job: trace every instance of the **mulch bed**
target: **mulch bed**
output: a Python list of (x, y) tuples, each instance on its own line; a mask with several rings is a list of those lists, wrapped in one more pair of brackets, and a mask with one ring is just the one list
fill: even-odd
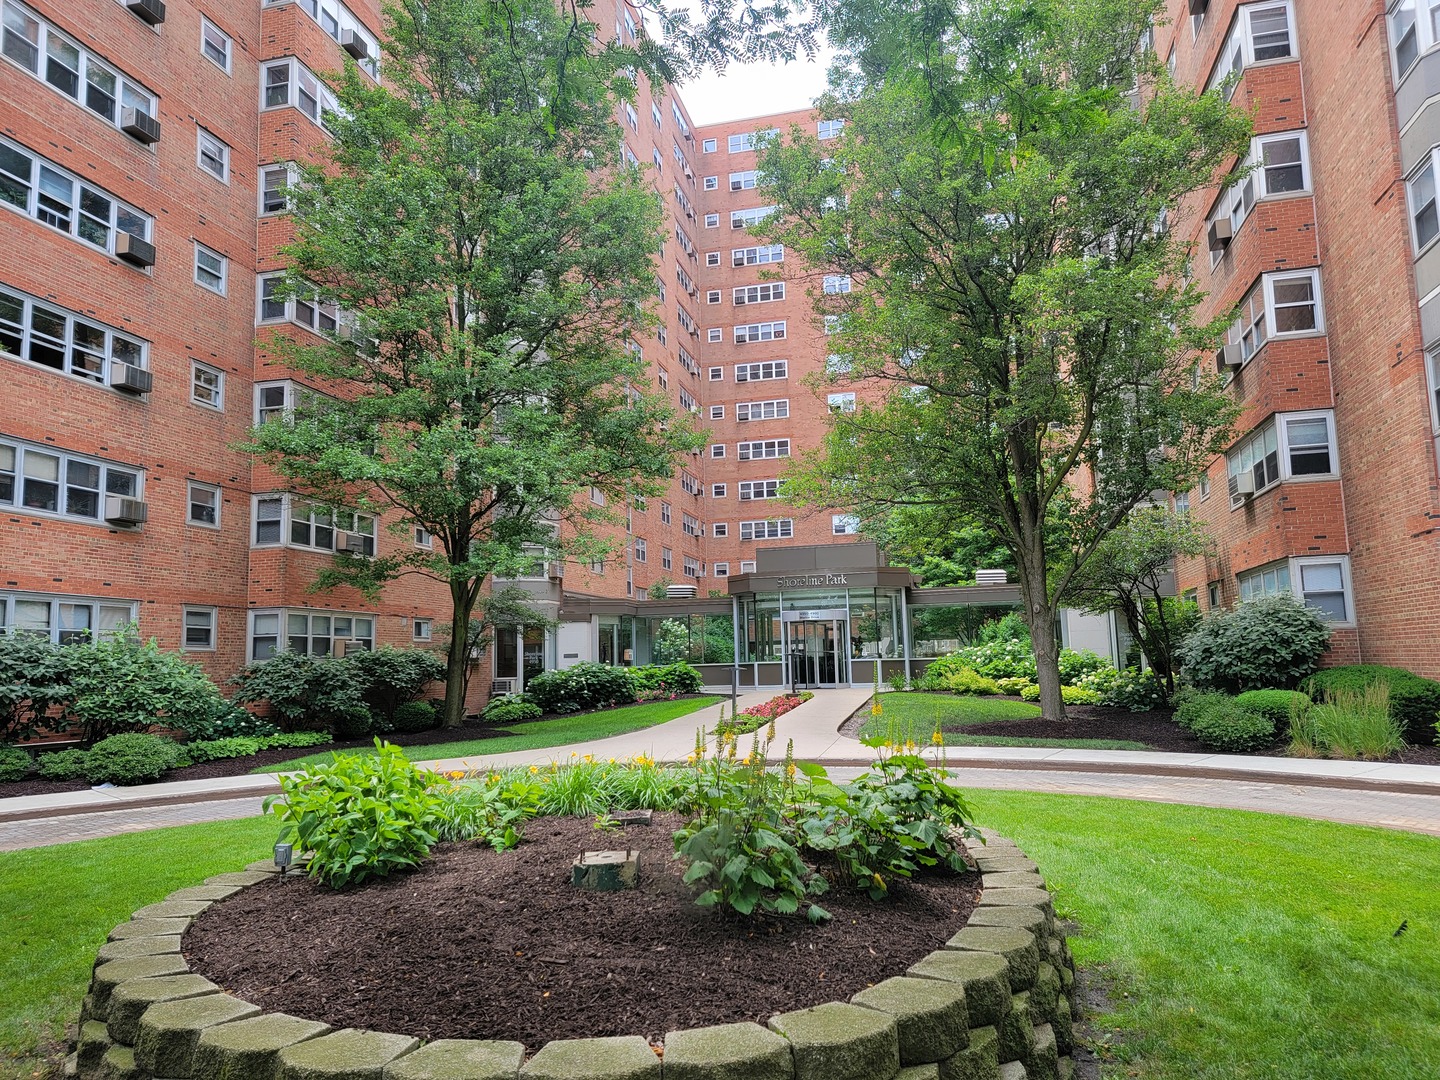
[[(532, 1052), (551, 1039), (641, 1034), (657, 1046), (669, 1030), (749, 1020), (763, 1024), (772, 1014), (843, 999), (912, 965), (963, 927), (979, 896), (979, 874), (936, 873), (892, 884), (890, 900), (877, 903), (860, 891), (837, 886), (818, 899), (835, 916), (829, 924), (814, 927), (801, 918), (743, 920), (694, 905), (670, 837), (683, 818), (657, 813), (651, 826), (630, 826), (621, 834), (597, 832), (590, 819), (544, 818), (529, 823), (523, 845), (503, 854), (475, 844), (442, 844), (429, 862), (411, 873), (338, 893), (307, 879), (261, 883), (211, 907), (186, 932), (182, 948), (193, 969), (246, 1001), (331, 1024), (422, 1036), (519, 1040)], [(570, 884), (570, 863), (580, 851), (621, 847), (640, 849), (640, 887), (616, 893), (583, 892)]]

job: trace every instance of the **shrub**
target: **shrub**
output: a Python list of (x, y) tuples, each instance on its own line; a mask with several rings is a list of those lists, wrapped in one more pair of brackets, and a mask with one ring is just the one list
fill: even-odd
[(628, 669), (634, 690), (637, 694), (648, 691), (661, 691), (665, 693), (686, 694), (700, 693), (703, 685), (701, 675), (696, 669), (683, 661), (667, 665), (647, 665)]
[(0, 635), (0, 744), (27, 741), (42, 729), (59, 732), (67, 731), (70, 721), (69, 710), (73, 697), (72, 683), (75, 652), (32, 634), (10, 633)]
[(67, 781), (87, 778), (88, 753), (78, 748), (45, 753), (40, 756), (37, 763), (39, 776), (44, 779), (58, 781)]
[(940, 679), (943, 689), (959, 694), (980, 695), (984, 696), (998, 694), (1000, 690), (996, 680), (982, 676), (967, 668), (959, 671), (943, 675)]
[[(1092, 705), (1101, 703), (1101, 695), (1095, 691), (1075, 686), (1061, 685), (1061, 692), (1062, 702), (1067, 705)], [(1037, 684), (1029, 683), (1022, 689), (1021, 694), (1022, 700), (1036, 702), (1040, 700), (1040, 689)]]
[(998, 619), (989, 621), (982, 625), (977, 635), (978, 643), (985, 644), (1012, 640), (1022, 642), (1028, 647), (1031, 642), (1031, 634), (1023, 616), (1017, 611), (1012, 611)]
[(283, 748), (305, 748), (329, 743), (333, 741), (329, 734), (317, 732), (275, 733), (270, 735), (258, 736), (241, 736), (186, 743), (182, 749), (192, 765), (211, 761), (238, 757), (251, 756), (264, 750)]
[(1320, 670), (1310, 677), (1302, 688), (1318, 699), (1326, 693), (1341, 690), (1362, 691), (1372, 684), (1383, 681), (1389, 684), (1389, 707), (1392, 716), (1398, 721), (1405, 738), (1412, 743), (1428, 744), (1437, 740), (1436, 720), (1440, 705), (1440, 683), (1414, 674), (1404, 669), (1377, 665), (1350, 665)]
[(1198, 688), (1235, 693), (1247, 690), (1272, 688), (1293, 689), (1315, 671), (1330, 639), (1330, 629), (1316, 612), (1288, 593), (1244, 602), (1232, 610), (1208, 615), (1176, 651), (1187, 679)]
[(1123, 708), (1135, 712), (1144, 712), (1162, 708), (1168, 701), (1163, 683), (1152, 672), (1133, 667), (1120, 671), (1108, 666), (1083, 675), (1076, 680), (1075, 687), (1096, 692), (1099, 696), (1099, 704)]
[(170, 738), (140, 733), (123, 733), (98, 741), (86, 754), (84, 769), (85, 777), (93, 784), (109, 783), (123, 786), (153, 782), (168, 770), (185, 764), (187, 759), (181, 747)]
[(420, 771), (398, 748), (375, 739), (376, 755), (336, 755), (332, 763), (310, 767), (295, 775), (279, 777), (283, 794), (265, 799), (266, 811), (273, 809), (282, 822), (282, 838), (290, 839), (299, 851), (312, 851), (308, 873), (336, 889), (419, 864), (437, 840), (444, 803), (429, 789), (434, 776)]
[(23, 780), (29, 775), (32, 765), (32, 760), (28, 753), (8, 746), (0, 745), (0, 782), (13, 782)]
[(386, 646), (373, 650), (348, 653), (342, 661), (354, 671), (362, 686), (362, 696), (372, 716), (381, 727), (394, 727), (400, 730), (424, 730), (416, 727), (400, 727), (396, 719), (397, 710), (416, 700), (428, 683), (444, 679), (446, 666), (435, 653), (424, 649)]
[(1059, 653), (1058, 662), (1061, 684), (1068, 686), (1076, 686), (1081, 677), (1107, 669), (1115, 670), (1109, 660), (1089, 650), (1076, 651), (1062, 648)]
[(1327, 691), (1323, 702), (1314, 704), (1305, 712), (1295, 714), (1291, 724), (1292, 746), (1302, 757), (1322, 753), (1329, 757), (1351, 759), (1382, 760), (1401, 750), (1405, 745), (1398, 720), (1394, 717), (1387, 683), (1377, 680), (1360, 691), (1344, 690)]
[(285, 650), (268, 659), (248, 665), (233, 681), (239, 687), (236, 700), (240, 702), (266, 702), (283, 731), (308, 730), (328, 730), (343, 738), (366, 732), (372, 721), (363, 697), (364, 687), (354, 666), (339, 658), (319, 658)]
[(527, 681), (526, 692), (546, 712), (573, 712), (631, 702), (635, 695), (635, 687), (628, 670), (592, 662), (583, 662), (566, 669), (544, 672)]
[(1011, 696), (1020, 696), (1026, 687), (1033, 684), (1031, 679), (1020, 677), (995, 679), (1000, 694)]
[(1239, 694), (1235, 699), (1237, 704), (1251, 711), (1267, 717), (1277, 732), (1286, 730), (1293, 716), (1302, 715), (1311, 705), (1311, 698), (1303, 692), (1283, 690), (1252, 690)]
[(263, 737), (279, 734), (280, 728), (266, 719), (258, 716), (232, 702), (219, 699), (208, 717), (209, 725), (209, 738), (216, 739), (239, 737)]
[(67, 646), (75, 651), (73, 666), (73, 711), (83, 725), (85, 740), (94, 741), (115, 733), (142, 732), (157, 724), (196, 737), (209, 737), (212, 721), (225, 702), (218, 689), (201, 670), (177, 653), (163, 651), (153, 639), (142, 642), (128, 632), (120, 632), (87, 644)]
[(507, 724), (531, 720), (535, 719), (543, 715), (543, 710), (523, 695), (507, 695), (493, 700), (480, 710), (479, 717), (483, 722), (500, 726)]
[(1239, 705), (1234, 697), (1217, 692), (1190, 695), (1177, 709), (1174, 719), (1183, 727), (1192, 732), (1201, 743), (1214, 749), (1230, 752), (1243, 753), (1266, 748), (1276, 740), (1275, 726), (1267, 716)]
[(437, 722), (437, 712), (435, 706), (427, 702), (419, 701), (408, 701), (397, 706), (390, 720), (392, 727), (398, 732), (418, 732), (428, 730), (435, 727)]

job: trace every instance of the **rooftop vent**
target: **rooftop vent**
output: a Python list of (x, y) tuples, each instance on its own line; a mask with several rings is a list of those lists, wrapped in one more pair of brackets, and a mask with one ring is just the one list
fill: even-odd
[(976, 585), (1003, 585), (1007, 583), (1007, 572), (1003, 569), (976, 569)]

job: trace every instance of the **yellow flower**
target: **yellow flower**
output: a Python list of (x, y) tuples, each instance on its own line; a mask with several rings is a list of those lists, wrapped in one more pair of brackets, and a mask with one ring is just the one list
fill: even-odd
[(942, 734), (938, 727), (933, 734), (931, 739), (932, 745), (939, 746), (943, 745), (944, 741)]
[(882, 706), (877, 702), (874, 706), (873, 704), (871, 711), (872, 715), (878, 717), (882, 715)]
[(612, 765), (616, 763), (616, 758), (612, 756), (608, 759), (610, 764), (612, 764)]
[(797, 770), (795, 765), (791, 764), (786, 767), (786, 772), (788, 776), (793, 778), (796, 774)]
[(742, 764), (747, 765), (751, 764), (751, 757), (748, 753), (741, 761)]
[(570, 753), (570, 757), (573, 758), (578, 756), (578, 752), (572, 751)]
[(541, 771), (538, 766), (533, 765), (529, 767), (529, 771), (532, 775), (537, 774)]
[(687, 762), (694, 763), (696, 759), (696, 755), (692, 752), (687, 757)]
[(584, 755), (582, 760), (588, 763), (593, 761), (593, 755), (588, 753)]

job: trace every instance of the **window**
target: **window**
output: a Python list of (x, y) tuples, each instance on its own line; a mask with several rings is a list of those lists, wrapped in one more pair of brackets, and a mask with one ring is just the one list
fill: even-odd
[(859, 518), (855, 515), (832, 515), (832, 535), (841, 536), (857, 535), (859, 528)]
[(729, 576), (729, 562), (717, 562), (712, 565), (712, 576), (719, 578), (725, 578)]
[(1417, 252), (1425, 250), (1440, 232), (1440, 218), (1437, 214), (1436, 193), (1436, 161), (1440, 154), (1440, 149), (1432, 149), (1421, 168), (1407, 180), (1407, 197), (1410, 210), (1414, 241)]
[(216, 646), (216, 621), (217, 613), (215, 608), (186, 606), (181, 609), (183, 626), (182, 649), (186, 651), (213, 651)]
[(845, 294), (851, 292), (851, 279), (849, 275), (826, 275), (823, 280), (823, 292), (827, 295)]
[(720, 220), (718, 213), (707, 213), (704, 218), (704, 227), (709, 228), (715, 228), (719, 226)]
[(603, 576), (605, 571), (605, 563), (603, 559), (591, 559), (589, 566), (592, 573)]
[[(1228, 188), (1217, 205), (1216, 216), (1229, 216), (1233, 232), (1237, 234), (1253, 208), (1257, 200), (1292, 193), (1310, 191), (1307, 132), (1299, 131), (1255, 138), (1241, 168), (1254, 168), (1243, 181)], [(1212, 266), (1218, 261), (1224, 250), (1212, 250)]]
[(133, 602), (75, 596), (53, 596), (17, 593), (0, 593), (0, 631), (27, 633), (46, 638), (56, 644), (69, 644), (112, 635), (127, 625), (135, 622), (136, 606)]
[(192, 360), (191, 369), (191, 403), (218, 410), (224, 410), (224, 373), (216, 369)]
[(267, 422), (284, 418), (316, 392), (289, 380), (277, 382), (255, 384), (255, 402), (254, 425), (258, 426)]
[[(837, 377), (850, 374), (853, 366), (851, 358), (846, 355), (831, 353), (827, 355), (824, 370), (826, 375), (830, 377)], [(912, 391), (919, 388), (911, 387)]]
[(711, 528), (711, 532), (714, 537), (728, 537), (728, 523), (712, 523)]
[(589, 496), (591, 502), (599, 506), (605, 506), (607, 501), (605, 493), (596, 486), (591, 486)]
[(732, 249), (732, 266), (737, 267), (742, 266), (778, 263), (784, 261), (784, 252), (783, 245), (777, 244), (736, 249)]
[(283, 647), (288, 651), (315, 656), (330, 656), (342, 651), (371, 650), (374, 646), (374, 617), (305, 610), (281, 612), (251, 612), (251, 660), (267, 659), (280, 649), (282, 621), (285, 634)]
[(707, 331), (707, 343), (719, 343), (723, 342), (723, 328), (709, 328)]
[[(788, 538), (793, 537), (793, 519), (786, 519), (743, 521), (739, 523), (741, 541)], [(741, 572), (753, 572), (753, 567), (751, 570)]]
[(681, 470), (679, 478), (680, 485), (683, 491), (693, 496), (700, 496), (702, 489), (699, 480), (686, 470)]
[(827, 405), (830, 413), (850, 413), (856, 410), (856, 394), (852, 392), (840, 392), (827, 394)]
[(734, 339), (736, 344), (759, 342), (784, 339), (786, 335), (786, 321), (780, 321), (734, 326)]
[(627, 102), (622, 102), (622, 108), (625, 115), (626, 121), (632, 130), (638, 131), (638, 114), (632, 105)]
[(0, 203), (108, 253), (114, 253), (115, 234), (119, 231), (148, 242), (151, 234), (152, 218), (113, 197), (107, 192), (77, 178), (17, 144), (0, 139)]
[(1295, 54), (1291, 31), (1290, 2), (1254, 3), (1239, 7), (1229, 35), (1221, 49), (1206, 89), (1215, 89), (1230, 80), (1229, 87), (1232, 93), (1239, 74), (1244, 68), (1256, 63), (1289, 58)]
[(1229, 340), (1240, 345), (1242, 360), (1247, 362), (1273, 337), (1306, 334), (1323, 330), (1323, 318), (1319, 292), (1318, 272), (1311, 270), (1296, 273), (1264, 275), (1241, 303), (1239, 316), (1229, 331)]
[(147, 364), (147, 344), (104, 325), (39, 302), (22, 293), (0, 286), (0, 353), (102, 385), (108, 385), (114, 365), (122, 364), (144, 368)]
[(373, 515), (329, 508), (283, 495), (263, 495), (254, 497), (254, 527), (252, 543), (256, 546), (279, 545), (354, 554), (373, 557), (375, 553), (376, 521)]
[(756, 170), (730, 172), (729, 177), (729, 190), (733, 192), (737, 191), (754, 189), (757, 185), (759, 174)]
[[(708, 378), (710, 382), (724, 381), (724, 369), (720, 366), (713, 366), (708, 369)], [(715, 408), (719, 408), (721, 411), (720, 415), (723, 416), (723, 406), (712, 407), (712, 415)]]
[(420, 549), (429, 550), (433, 550), (433, 545), (434, 537), (426, 528), (420, 525), (416, 524), (413, 528), (412, 538), (413, 546)]
[(1237, 579), (1240, 602), (1244, 602), (1267, 596), (1271, 596), (1290, 591), (1289, 567), (1287, 562), (1239, 575)]
[(1306, 605), (1316, 610), (1328, 621), (1339, 623), (1353, 622), (1354, 618), (1350, 603), (1349, 570), (1349, 557), (1329, 558), (1299, 558), (1292, 560), (1297, 570), (1301, 596)]
[(779, 134), (778, 130), (774, 128), (732, 135), (728, 136), (728, 150), (732, 153), (756, 150), (757, 143), (767, 137), (775, 136)]
[(734, 211), (730, 212), (730, 224), (732, 229), (748, 228), (756, 225), (775, 212), (778, 207), (772, 206), (767, 206)]
[(1201, 475), (1198, 486), (1199, 493), (1201, 501), (1208, 499), (1211, 493), (1211, 484), (1208, 472)]
[(693, 537), (699, 537), (702, 533), (701, 527), (698, 519), (687, 513), (682, 513), (682, 532), (686, 535)]
[(710, 457), (713, 459), (721, 459), (725, 457), (725, 444), (720, 443), (710, 445)]
[(724, 419), (725, 413), (725, 405), (711, 405), (709, 411), (709, 420), (719, 420)]
[(259, 277), (259, 322), (289, 321), (318, 333), (335, 333), (339, 327), (340, 311), (334, 303), (323, 301), (315, 293), (285, 297), (283, 274), (270, 274)]
[(1172, 510), (1178, 515), (1189, 514), (1191, 506), (1190, 494), (1188, 490), (1183, 492), (1178, 492), (1172, 493)]
[(707, 252), (705, 258), (707, 267), (718, 267), (720, 264), (720, 252)]
[(817, 138), (821, 141), (837, 138), (842, 131), (845, 120), (819, 120), (817, 124)]
[(736, 404), (736, 421), (759, 421), (789, 417), (789, 399), (776, 399), (766, 401), (744, 402)]
[(281, 213), (289, 210), (288, 191), (295, 181), (294, 167), (287, 163), (263, 166), (260, 171), (260, 213), (265, 214)]
[(690, 412), (698, 412), (698, 405), (694, 398), (684, 387), (679, 389), (678, 398), (680, 406), (683, 410)]
[(737, 444), (737, 456), (739, 460), (758, 460), (763, 459), (786, 458), (790, 457), (790, 439), (773, 439), (741, 442)]
[(705, 176), (702, 185), (704, 191), (712, 191), (718, 189), (718, 176)]
[(695, 558), (690, 556), (684, 556), (682, 563), (682, 572), (684, 576), (695, 578), (701, 577), (701, 570), (699, 561)]
[[(1422, 49), (1427, 49), (1434, 44), (1436, 35), (1433, 23), (1427, 27), (1424, 22), (1417, 22), (1416, 9), (1416, 0), (1402, 0), (1390, 16), (1390, 39), (1394, 56), (1396, 80), (1397, 85), (1420, 56)], [(1424, 44), (1421, 39), (1421, 27), (1426, 30)]]
[(1329, 477), (1339, 474), (1334, 449), (1336, 445), (1333, 412), (1325, 410), (1318, 412), (1278, 414), (1227, 455), (1229, 486), (1232, 509), (1245, 501), (1237, 492), (1235, 477), (1248, 470), (1253, 474), (1256, 493), (1282, 480), (1308, 476)]
[(226, 291), (228, 261), (225, 257), (197, 242), (194, 247), (194, 279), (195, 283), (214, 292), (224, 295)]
[(648, 560), (647, 542), (645, 539), (636, 537), (634, 541), (634, 557), (636, 562), (644, 563)]
[(657, 382), (661, 389), (668, 389), (669, 383), (669, 376), (667, 371), (662, 368), (657, 368)]
[(661, 501), (661, 520), (663, 524), (672, 524), (672, 512), (671, 505), (667, 502)]
[(785, 300), (785, 282), (771, 282), (755, 285), (733, 288), (733, 302), (736, 306)]
[(768, 480), (741, 481), (737, 484), (739, 501), (765, 500), (778, 498), (779, 479), (772, 479)]
[(788, 360), (778, 360), (736, 365), (735, 371), (736, 383), (745, 382), (784, 379), (788, 377)]
[(157, 100), (150, 92), (110, 67), (15, 0), (3, 0), (3, 22), (0, 26), (0, 52), (59, 92), (81, 104), (114, 126), (125, 125), (125, 110), (133, 109), (151, 119), (158, 115)]
[(193, 481), (187, 483), (187, 523), (219, 528), (220, 522), (221, 489), (216, 486)]
[(722, 292), (719, 289), (707, 290), (706, 299), (707, 304), (717, 304), (721, 302), (722, 298)]
[(702, 140), (702, 153), (714, 153), (717, 149), (717, 141), (714, 137)]
[(140, 498), (142, 472), (138, 469), (98, 459), (86, 458), (49, 447), (42, 448), (14, 440), (0, 441), (0, 504), (13, 506), (17, 509), (78, 519), (98, 523), (104, 520), (106, 495)]
[(667, 547), (662, 547), (661, 552), (661, 563), (662, 569), (668, 571), (673, 569), (673, 550)]
[[(378, 42), (368, 30), (340, 0), (299, 0), (299, 5), (325, 32), (330, 38), (339, 44), (348, 32), (361, 40), (365, 47), (365, 57), (358, 61), (359, 66), (373, 78), (378, 78), (379, 66), (379, 53)], [(264, 0), (265, 7), (287, 2), (287, 0)]]
[(207, 19), (202, 16), (201, 23), (201, 53), (228, 74), (231, 70), (231, 38)]
[(229, 146), (203, 128), (197, 128), (197, 166), (220, 180), (228, 183), (230, 152)]
[(304, 65), (292, 58), (262, 65), (261, 84), (263, 109), (294, 107), (315, 123), (324, 126), (324, 113), (337, 111), (338, 104), (331, 91)]
[(725, 498), (728, 492), (727, 484), (723, 483), (715, 483), (711, 485), (711, 497), (716, 499)]
[(432, 641), (432, 620), (425, 618), (416, 618), (411, 620), (412, 630), (412, 640), (423, 642)]

